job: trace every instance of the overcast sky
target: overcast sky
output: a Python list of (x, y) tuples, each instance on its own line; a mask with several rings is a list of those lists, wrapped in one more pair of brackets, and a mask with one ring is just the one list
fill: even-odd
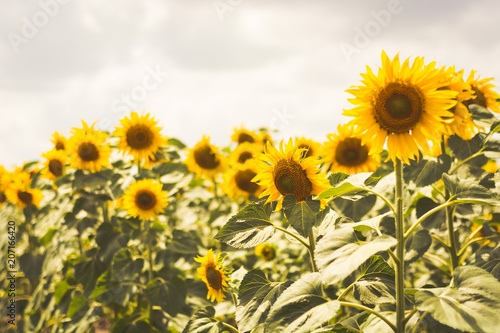
[(264, 126), (281, 130), (275, 137), (304, 136), (323, 142), (339, 123), (345, 123), (350, 119), (341, 115), (343, 109), (351, 108), (345, 89), (358, 84), (366, 65), (380, 66), (380, 55), (383, 48), (391, 58), (399, 51), (401, 57), (422, 56), (441, 65), (455, 65), (468, 71), (475, 69), (484, 77), (496, 77), (494, 83), (500, 85), (499, 1), (439, 1), (380, 0), (375, 1), (265, 0), (135, 0), (0, 0), (0, 16), (0, 164), (10, 166), (39, 158), (41, 153), (51, 148), (50, 137), (55, 130), (69, 135), (70, 128), (81, 125), (80, 118), (91, 124), (98, 120), (97, 128), (112, 130), (122, 116), (132, 110), (149, 112), (159, 120), (165, 135), (178, 138), (191, 146), (208, 133), (216, 145), (227, 145), (234, 128), (243, 125), (252, 130)]

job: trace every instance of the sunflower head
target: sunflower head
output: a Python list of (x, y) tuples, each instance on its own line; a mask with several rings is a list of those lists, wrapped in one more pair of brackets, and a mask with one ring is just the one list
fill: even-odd
[(54, 149), (57, 150), (65, 150), (66, 148), (67, 139), (62, 135), (58, 132), (54, 132), (52, 135), (52, 137), (51, 141), (54, 145)]
[(221, 254), (216, 257), (212, 250), (213, 249), (209, 249), (206, 256), (202, 257), (199, 256), (193, 259), (200, 263), (201, 267), (197, 269), (198, 274), (200, 279), (206, 283), (208, 290), (207, 299), (210, 299), (212, 303), (215, 299), (218, 303), (223, 302), (225, 297), (224, 292), (228, 291), (223, 287), (228, 287), (227, 281), (230, 279), (225, 275), (225, 268), (224, 270)]
[(260, 161), (257, 162), (259, 172), (253, 181), (265, 188), (259, 197), (269, 196), (266, 202), (271, 202), (279, 199), (276, 210), (281, 209), (284, 196), (288, 194), (292, 194), (297, 202), (303, 201), (311, 195), (316, 195), (329, 188), (325, 174), (319, 172), (318, 166), (320, 162), (316, 157), (301, 158), (304, 149), (298, 149), (293, 143), (291, 138), (286, 145), (281, 141), (279, 149), (275, 149), (269, 142), (266, 147), (266, 152), (259, 157)]
[(253, 144), (248, 142), (244, 142), (236, 147), (231, 153), (230, 158), (233, 163), (239, 164), (243, 164), (248, 161), (250, 161), (262, 152), (261, 150), (261, 146), (257, 144)]
[(104, 132), (94, 129), (92, 124), (90, 128), (82, 119), (82, 128), (73, 128), (72, 135), (68, 141), (68, 153), (71, 159), (71, 166), (77, 169), (87, 169), (92, 172), (96, 172), (101, 170), (109, 165), (110, 146), (106, 142), (107, 136)]
[(500, 101), (497, 100), (500, 99), (500, 95), (492, 89), (496, 86), (489, 82), (494, 78), (490, 78), (480, 79), (479, 74), (476, 78), (476, 71), (472, 70), (469, 76), (466, 81), (471, 87), (475, 94), (475, 97), (464, 101), (464, 103), (467, 107), (472, 104), (477, 104), (483, 107), (487, 108), (496, 113), (500, 113)]
[(38, 208), (40, 207), (40, 202), (43, 197), (43, 195), (39, 189), (32, 188), (28, 185), (16, 181), (11, 183), (5, 191), (6, 200), (20, 208), (23, 209), (31, 205), (32, 205)]
[(335, 172), (343, 172), (350, 174), (365, 172), (374, 172), (380, 164), (380, 154), (370, 154), (370, 142), (363, 144), (361, 136), (354, 134), (354, 127), (347, 125), (338, 125), (336, 134), (329, 134), (327, 143), (326, 141), (322, 147), (321, 152), (324, 161), (329, 165), (328, 171)]
[(256, 246), (255, 251), (255, 255), (262, 258), (267, 261), (269, 261), (273, 260), (276, 256), (276, 247), (270, 244), (264, 243), (265, 244), (260, 244)]
[(498, 169), (498, 165), (496, 160), (489, 160), (486, 164), (482, 166), (482, 169), (486, 171), (486, 172), (495, 173), (496, 173)]
[(262, 192), (263, 188), (256, 183), (251, 180), (257, 175), (258, 169), (255, 164), (248, 160), (245, 164), (236, 164), (228, 171), (224, 175), (224, 181), (223, 190), (229, 197), (233, 198), (239, 198), (243, 197), (248, 200), (250, 196), (258, 196)]
[(41, 172), (42, 176), (50, 180), (56, 180), (65, 174), (66, 162), (68, 158), (66, 151), (54, 149), (50, 151), (42, 154), (41, 156), (45, 158), (46, 160), (44, 164), (44, 167)]
[(438, 90), (443, 86), (442, 82), (446, 80), (443, 73), (437, 70), (434, 62), (424, 66), (424, 58), (416, 57), (411, 66), (407, 58), (401, 65), (397, 54), (392, 61), (382, 52), (382, 66), (376, 76), (368, 66), (367, 73), (362, 75), (362, 85), (346, 90), (355, 97), (349, 101), (357, 106), (353, 109), (344, 111), (344, 115), (355, 117), (349, 124), (357, 126), (356, 134), (362, 134), (362, 145), (370, 141), (373, 154), (381, 151), (386, 141), (390, 159), (394, 160), (399, 159), (408, 164), (410, 159), (418, 158), (420, 150), (427, 154), (429, 150), (428, 140), (439, 141), (445, 132), (443, 118), (452, 116), (448, 110), (456, 104), (456, 92), (451, 90)]
[(306, 139), (305, 137), (300, 137), (302, 138), (296, 138), (295, 145), (296, 145), (298, 149), (303, 149), (302, 153), (301, 154), (301, 158), (305, 158), (314, 156), (318, 158), (320, 151), (320, 144), (310, 139)]
[(269, 132), (266, 128), (262, 128), (259, 132), (258, 135), (259, 139), (259, 143), (261, 143), (264, 147), (268, 142), (272, 143), (272, 138)]
[(200, 176), (214, 177), (226, 169), (226, 165), (225, 156), (219, 154), (218, 149), (216, 146), (210, 144), (210, 137), (203, 136), (202, 140), (196, 144), (194, 148), (190, 149), (186, 162), (188, 169), (192, 172), (194, 172)]
[(241, 144), (245, 142), (253, 143), (257, 143), (259, 142), (259, 138), (257, 134), (255, 132), (247, 130), (242, 127), (239, 129), (234, 128), (234, 132), (231, 138), (232, 141)]
[(128, 189), (124, 193), (124, 197), (123, 195), (121, 205), (132, 217), (137, 217), (143, 220), (153, 219), (159, 214), (163, 212), (168, 203), (167, 192), (162, 190), (163, 185), (161, 183), (148, 179), (144, 179), (136, 182), (130, 185)]
[(166, 145), (166, 138), (160, 134), (161, 128), (157, 125), (158, 121), (155, 121), (153, 117), (150, 118), (150, 113), (140, 116), (135, 112), (131, 112), (130, 118), (126, 117), (120, 120), (121, 126), (117, 127), (113, 135), (119, 138), (119, 148), (124, 154), (127, 153), (131, 155), (137, 160), (145, 161), (149, 158), (154, 158), (154, 156), (161, 146)]

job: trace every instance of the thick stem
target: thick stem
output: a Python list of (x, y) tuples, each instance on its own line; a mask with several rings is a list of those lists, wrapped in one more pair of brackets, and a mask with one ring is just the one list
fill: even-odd
[[(455, 235), (454, 230), (453, 220), (454, 218), (454, 212), (455, 208), (453, 207), (447, 207), (446, 210), (446, 215), (447, 225), (449, 237), (449, 244), (450, 244), (449, 248), (451, 264), (451, 273), (458, 267), (459, 263), (459, 258), (457, 254), (457, 247)], [(449, 196), (448, 189), (446, 192), (447, 196)]]
[(404, 287), (404, 233), (403, 210), (403, 168), (400, 160), (396, 159), (395, 167), (396, 185), (396, 212), (395, 216), (396, 236), (397, 241), (396, 250), (396, 256), (400, 262), (396, 266), (395, 274), (396, 284), (396, 324), (398, 333), (404, 333), (405, 329), (405, 310)]
[[(339, 301), (340, 305), (343, 306), (351, 307), (366, 311), (378, 317), (391, 327), (392, 331), (398, 332), (396, 326), (389, 320), (384, 316), (378, 312), (372, 309), (365, 306), (359, 304), (341, 301)], [(404, 317), (404, 312), (403, 315)]]
[(309, 246), (308, 248), (310, 256), (311, 264), (313, 272), (318, 272), (318, 268), (315, 262), (314, 253), (316, 245), (316, 241), (314, 235), (313, 230), (311, 230), (309, 236)]

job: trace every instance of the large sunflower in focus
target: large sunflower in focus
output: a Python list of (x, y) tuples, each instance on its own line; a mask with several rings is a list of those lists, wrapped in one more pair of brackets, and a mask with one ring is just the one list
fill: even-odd
[(160, 213), (164, 212), (164, 209), (168, 204), (167, 192), (161, 190), (163, 185), (150, 179), (138, 181), (130, 185), (128, 189), (124, 193), (121, 204), (122, 207), (127, 210), (128, 214), (134, 217), (138, 217), (143, 220), (153, 219)]
[(410, 159), (418, 157), (420, 149), (427, 155), (429, 151), (428, 139), (437, 143), (445, 132), (443, 118), (453, 116), (448, 110), (456, 104), (455, 97), (457, 93), (451, 90), (438, 90), (446, 78), (435, 67), (435, 62), (424, 66), (424, 58), (417, 57), (410, 67), (408, 58), (401, 65), (397, 54), (391, 62), (386, 53), (382, 51), (382, 66), (376, 76), (368, 66), (367, 73), (362, 75), (364, 85), (351, 88), (346, 91), (355, 96), (349, 101), (357, 106), (353, 109), (344, 111), (344, 115), (355, 117), (349, 124), (357, 126), (356, 134), (362, 134), (362, 144), (372, 143), (372, 153), (376, 154), (382, 150), (386, 140), (390, 159), (394, 160), (399, 159), (408, 164)]
[(120, 138), (119, 143), (120, 150), (124, 153), (128, 153), (134, 157), (134, 159), (144, 161), (148, 158), (152, 159), (160, 147), (166, 144), (166, 139), (160, 133), (161, 128), (157, 126), (158, 121), (155, 121), (153, 117), (150, 118), (150, 114), (139, 116), (136, 112), (132, 112), (130, 118), (126, 117), (120, 121), (122, 127), (117, 127), (113, 135)]
[(243, 197), (247, 199), (251, 196), (258, 196), (262, 192), (263, 188), (256, 183), (251, 181), (258, 174), (258, 168), (254, 165), (256, 164), (249, 161), (243, 164), (237, 164), (229, 171), (224, 174), (224, 190), (226, 194), (230, 197), (234, 197), (238, 198)]
[(259, 157), (260, 161), (257, 160), (259, 172), (253, 180), (266, 189), (258, 197), (270, 196), (265, 203), (271, 202), (279, 199), (276, 210), (281, 209), (284, 196), (288, 194), (292, 194), (297, 202), (303, 201), (311, 195), (317, 195), (329, 188), (325, 174), (319, 172), (318, 165), (321, 162), (315, 157), (310, 157), (302, 159), (301, 156), (305, 150), (296, 148), (291, 138), (284, 148), (282, 140), (280, 144), (279, 150), (274, 147), (269, 143), (266, 146), (266, 152)]
[(191, 172), (194, 172), (200, 176), (205, 175), (210, 177), (214, 177), (226, 169), (226, 165), (225, 156), (218, 153), (218, 148), (210, 143), (210, 137), (203, 136), (202, 140), (196, 144), (194, 148), (190, 149), (189, 155), (186, 160), (186, 165)]
[(227, 291), (224, 287), (229, 287), (226, 281), (230, 281), (225, 275), (225, 270), (222, 263), (220, 259), (220, 253), (216, 258), (211, 248), (209, 249), (206, 256), (202, 257), (198, 257), (194, 258), (195, 261), (201, 263), (201, 267), (197, 269), (198, 274), (200, 278), (206, 283), (208, 290), (207, 299), (210, 299), (213, 303), (214, 299), (218, 302), (223, 302), (225, 297), (224, 292)]
[(328, 140), (322, 147), (321, 154), (325, 163), (329, 164), (328, 171), (335, 172), (343, 172), (350, 174), (365, 172), (374, 172), (380, 164), (380, 154), (370, 154), (370, 142), (362, 143), (361, 135), (355, 135), (353, 127), (348, 125), (338, 125), (337, 130), (337, 134), (328, 134)]
[(73, 134), (68, 141), (68, 153), (71, 159), (71, 166), (77, 169), (87, 169), (93, 172), (98, 172), (109, 165), (109, 161), (110, 149), (109, 145), (105, 143), (108, 135), (101, 131), (93, 129), (93, 124), (90, 128), (82, 119), (83, 128), (73, 128), (72, 132)]
[(65, 174), (65, 168), (68, 157), (66, 152), (62, 150), (55, 150), (55, 149), (48, 152), (42, 154), (41, 156), (45, 158), (46, 160), (44, 164), (44, 167), (41, 172), (42, 176), (50, 180), (56, 180)]
[(463, 103), (467, 106), (471, 104), (477, 104), (481, 106), (489, 109), (497, 113), (500, 113), (500, 102), (497, 100), (500, 99), (500, 95), (491, 89), (496, 86), (489, 82), (493, 80), (493, 78), (480, 79), (480, 76), (475, 77), (477, 71), (472, 70), (469, 76), (466, 81), (470, 85), (472, 89), (475, 93), (475, 98), (467, 100), (467, 101)]

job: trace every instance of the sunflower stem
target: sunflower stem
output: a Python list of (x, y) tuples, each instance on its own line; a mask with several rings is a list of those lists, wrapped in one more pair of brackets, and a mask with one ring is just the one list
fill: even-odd
[(397, 333), (404, 333), (406, 324), (405, 320), (404, 277), (404, 245), (405, 241), (404, 237), (403, 204), (403, 169), (401, 161), (397, 158), (395, 162), (396, 190), (396, 208), (395, 221), (397, 245), (396, 246), (396, 257), (400, 260), (396, 264), (395, 276), (396, 282), (396, 321)]
[(311, 230), (309, 236), (309, 245), (308, 249), (310, 256), (311, 264), (313, 273), (314, 272), (318, 272), (318, 268), (315, 262), (314, 252), (315, 250), (316, 245), (316, 241), (314, 235), (313, 230)]
[(218, 198), (217, 187), (217, 183), (215, 178), (214, 176), (210, 179), (212, 179), (212, 181), (214, 189), (214, 196), (217, 200)]
[(227, 323), (221, 321), (222, 324), (232, 332), (236, 333), (240, 333), (238, 332), (240, 331), (233, 326)]
[[(370, 313), (378, 317), (382, 320), (388, 325), (389, 325), (394, 332), (399, 332), (394, 324), (382, 314), (368, 307), (364, 306), (360, 304), (342, 301), (338, 301), (341, 306), (344, 306), (356, 308)], [(404, 317), (404, 312), (403, 315)]]
[(141, 176), (142, 170), (141, 166), (140, 159), (137, 159), (138, 175)]
[[(449, 236), (449, 242), (450, 246), (449, 247), (451, 266), (451, 273), (458, 267), (459, 263), (459, 258), (457, 254), (457, 246), (453, 223), (455, 207), (446, 207), (446, 215), (447, 225)], [(449, 197), (449, 193), (446, 189), (447, 198)]]

